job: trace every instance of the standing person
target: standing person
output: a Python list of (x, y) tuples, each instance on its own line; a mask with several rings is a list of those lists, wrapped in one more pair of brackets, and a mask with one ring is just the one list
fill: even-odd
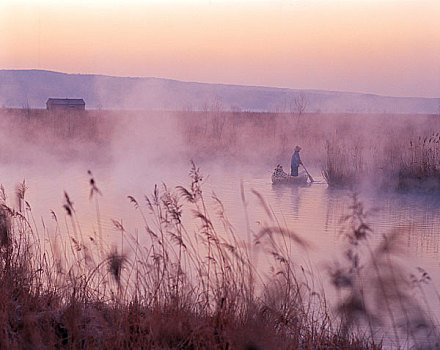
[(302, 148), (298, 146), (296, 146), (294, 150), (294, 152), (291, 159), (291, 176), (298, 176), (298, 168), (302, 163), (299, 153)]

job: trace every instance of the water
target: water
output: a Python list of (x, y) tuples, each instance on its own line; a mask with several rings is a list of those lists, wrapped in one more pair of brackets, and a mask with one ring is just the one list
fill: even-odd
[[(226, 215), (241, 239), (246, 242), (266, 225), (275, 225), (288, 228), (302, 237), (309, 243), (310, 248), (306, 250), (296, 246), (291, 250), (292, 258), (314, 274), (331, 296), (328, 270), (335, 264), (344, 262), (343, 254), (348, 244), (341, 231), (344, 226), (340, 219), (349, 213), (353, 194), (348, 190), (330, 190), (317, 169), (309, 169), (317, 182), (308, 186), (272, 185), (270, 169), (262, 168), (249, 169), (245, 166), (228, 168), (227, 163), (211, 164), (198, 164), (204, 177), (204, 195), (210, 211), (215, 212), (212, 194), (218, 196), (224, 205)], [(52, 164), (50, 168), (35, 163), (31, 165), (18, 164), (5, 166), (0, 169), (0, 178), (8, 195), (8, 205), (16, 206), (14, 198), (15, 184), (25, 179), (27, 188), (26, 199), (31, 207), (36, 227), (42, 231), (43, 223), (49, 233), (54, 230), (54, 221), (50, 214), (52, 210), (63, 224), (60, 230), (66, 234), (67, 220), (64, 208), (64, 190), (70, 196), (85, 235), (93, 236), (99, 229), (98, 220), (101, 225), (105, 241), (110, 245), (119, 245), (120, 235), (111, 221), (115, 218), (123, 223), (127, 231), (140, 236), (145, 232), (143, 220), (128, 199), (128, 195), (135, 197), (142, 206), (144, 195), (152, 192), (155, 184), (166, 183), (170, 189), (179, 185), (188, 186), (191, 182), (189, 176), (190, 162), (183, 162), (172, 165), (165, 173), (163, 167), (149, 167), (133, 165), (130, 171), (114, 163), (101, 165), (77, 162)], [(382, 241), (383, 235), (397, 229), (401, 244), (401, 261), (410, 273), (417, 274), (417, 267), (422, 267), (432, 278), (433, 290), (440, 290), (440, 283), (436, 280), (439, 270), (440, 196), (432, 194), (381, 193), (370, 189), (360, 189), (358, 196), (366, 210), (372, 211), (366, 219), (372, 229), (369, 239), (374, 246)], [(102, 194), (91, 199), (88, 169), (93, 170), (93, 175)], [(184, 219), (187, 225), (192, 228), (192, 214), (186, 211)], [(432, 311), (436, 320), (440, 314), (440, 308), (433, 301)], [(98, 198), (98, 213), (95, 198)], [(264, 199), (264, 204), (256, 193)], [(264, 266), (264, 260), (258, 263)], [(249, 228), (245, 219), (247, 215)], [(436, 298), (433, 293), (429, 297)]]
[[(252, 232), (256, 233), (262, 225), (270, 223), (269, 217), (260, 201), (253, 191), (258, 192), (263, 197), (279, 225), (289, 228), (309, 241), (313, 245), (312, 253), (318, 261), (321, 255), (327, 259), (333, 250), (336, 256), (338, 247), (345, 243), (340, 232), (343, 226), (339, 219), (348, 214), (353, 194), (347, 190), (330, 190), (315, 168), (312, 172), (316, 182), (309, 186), (271, 185), (269, 169), (246, 170), (245, 166), (241, 169), (201, 164), (201, 171), (204, 176), (204, 193), (209, 204), (212, 192), (216, 194), (225, 206), (227, 216), (244, 240), (247, 230), (244, 218), (246, 210)], [(144, 225), (126, 197), (132, 194), (141, 204), (145, 194), (151, 194), (155, 184), (165, 183), (171, 188), (178, 185), (188, 186), (190, 182), (189, 174), (190, 162), (176, 165), (168, 173), (140, 168), (128, 173), (116, 166), (99, 166), (80, 163), (60, 164), (49, 169), (34, 164), (30, 166), (22, 165), (10, 165), (0, 170), (0, 179), (8, 195), (8, 203), (12, 206), (16, 205), (14, 198), (15, 184), (25, 179), (28, 188), (26, 197), (38, 222), (42, 219), (50, 223), (50, 210), (54, 211), (58, 217), (64, 217), (64, 191), (69, 194), (82, 224), (92, 231), (97, 231), (96, 202), (89, 199), (90, 191), (88, 169), (92, 169), (96, 182), (103, 195), (98, 197), (102, 226), (106, 237), (111, 240), (115, 232), (111, 219), (120, 219), (132, 230), (142, 230)], [(369, 239), (378, 240), (393, 229), (400, 228), (406, 254), (428, 270), (437, 271), (439, 254), (440, 196), (426, 194), (420, 195), (359, 190), (359, 199), (367, 210), (372, 212), (367, 219), (373, 230)], [(241, 193), (244, 188), (246, 209)]]
[[(317, 171), (312, 172), (315, 182), (309, 186), (271, 185), (270, 170), (264, 169), (248, 171), (246, 167), (226, 169), (221, 167), (201, 164), (201, 171), (205, 176), (203, 190), (210, 204), (211, 193), (215, 193), (225, 206), (227, 215), (238, 232), (246, 232), (246, 226), (244, 222), (245, 209), (248, 215), (251, 227), (254, 232), (269, 219), (264, 207), (253, 191), (258, 192), (264, 199), (280, 225), (287, 227), (301, 235), (323, 250), (333, 249), (334, 245), (340, 245), (343, 238), (340, 233), (343, 226), (340, 219), (349, 213), (349, 208), (352, 202), (352, 192), (348, 190), (335, 190), (329, 189)], [(35, 164), (30, 166), (22, 165), (9, 165), (0, 169), (0, 180), (8, 195), (8, 203), (12, 206), (16, 205), (14, 198), (15, 184), (25, 180), (27, 188), (26, 199), (31, 206), (35, 217), (48, 220), (51, 209), (60, 217), (64, 216), (63, 204), (65, 191), (71, 197), (80, 219), (95, 229), (93, 223), (96, 219), (96, 203), (89, 198), (90, 192), (88, 169), (92, 169), (94, 178), (103, 195), (98, 196), (103, 227), (111, 237), (112, 225), (110, 218), (122, 219), (134, 228), (140, 228), (132, 206), (126, 197), (131, 194), (141, 202), (145, 194), (151, 194), (155, 184), (165, 183), (171, 188), (178, 185), (186, 186), (190, 184), (189, 172), (190, 166), (189, 161), (186, 168), (184, 164), (176, 166), (168, 173), (137, 169), (133, 174), (127, 174), (118, 167), (78, 163), (62, 164), (48, 169)], [(406, 253), (424, 263), (426, 269), (439, 267), (440, 196), (433, 194), (382, 193), (370, 190), (359, 190), (359, 199), (367, 210), (372, 211), (367, 220), (373, 230), (370, 239), (380, 240), (382, 235), (396, 228), (402, 228)], [(246, 210), (241, 193), (242, 187), (244, 189)]]

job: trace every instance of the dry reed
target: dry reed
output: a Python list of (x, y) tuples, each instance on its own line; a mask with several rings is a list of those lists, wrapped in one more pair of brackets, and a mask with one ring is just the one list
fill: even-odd
[[(129, 253), (120, 253), (117, 249), (97, 242), (101, 237), (84, 237), (72, 200), (65, 193), (66, 222), (70, 228), (65, 234), (67, 239), (62, 238), (57, 224), (57, 243), (48, 236), (50, 250), (42, 251), (40, 236), (46, 233), (35, 232), (24, 215), (9, 208), (4, 200), (0, 214), (1, 251), (0, 262), (0, 315), (3, 326), (0, 335), (1, 348), (102, 348), (257, 349), (378, 349), (382, 346), (371, 338), (344, 331), (339, 322), (331, 319), (323, 292), (316, 292), (307, 282), (305, 271), (292, 260), (292, 249), (307, 249), (308, 243), (294, 232), (280, 226), (267, 207), (269, 223), (257, 233), (252, 247), (242, 241), (227, 218), (223, 205), (217, 197), (213, 198), (217, 205), (215, 218), (207, 208), (200, 170), (193, 164), (191, 171), (192, 182), (188, 188), (180, 187), (173, 192), (164, 185), (160, 190), (156, 185), (152, 194), (145, 197), (143, 205), (133, 197), (128, 198), (144, 220), (146, 236), (140, 237), (127, 231), (121, 221), (113, 220), (115, 228), (121, 232), (121, 243)], [(255, 254), (261, 254), (271, 267), (269, 273), (261, 273), (254, 264)], [(194, 226), (190, 230), (186, 227), (182, 218), (186, 206), (194, 215)]]

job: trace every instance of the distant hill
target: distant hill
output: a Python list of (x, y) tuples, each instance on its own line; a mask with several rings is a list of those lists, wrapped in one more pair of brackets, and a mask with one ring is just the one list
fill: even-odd
[(137, 109), (160, 110), (216, 110), (291, 112), (297, 110), (295, 99), (301, 94), (306, 102), (306, 112), (339, 113), (390, 113), (439, 114), (440, 98), (412, 98), (389, 97), (369, 94), (312, 90), (299, 90), (280, 88), (186, 82), (167, 79), (118, 77), (99, 75), (68, 74), (41, 70), (0, 70), (0, 107), (24, 108), (44, 108), (48, 97), (69, 98), (83, 98), (86, 102), (86, 109)]

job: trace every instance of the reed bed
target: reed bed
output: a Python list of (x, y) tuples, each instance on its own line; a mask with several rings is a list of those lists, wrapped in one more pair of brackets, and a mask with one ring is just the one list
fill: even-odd
[(55, 112), (43, 110), (0, 109), (0, 125), (5, 132), (0, 143), (0, 159), (3, 163), (32, 162), (37, 158), (41, 159), (42, 152), (49, 157), (65, 161), (79, 159), (92, 159), (109, 161), (110, 155), (102, 150), (109, 147), (114, 134), (114, 130), (118, 127), (114, 112), (91, 111), (61, 112)]
[[(4, 188), (0, 189), (0, 348), (44, 348), (263, 349), (382, 349), (383, 328), (392, 330), (388, 347), (397, 348), (435, 349), (439, 347), (438, 331), (429, 315), (430, 301), (420, 302), (410, 293), (416, 289), (423, 295), (423, 289), (431, 280), (424, 270), (410, 276), (398, 262), (400, 231), (385, 234), (379, 245), (374, 246), (368, 238), (373, 234), (367, 221), (369, 214), (354, 195), (350, 213), (341, 221), (348, 246), (339, 264), (328, 268), (329, 278), (339, 298), (334, 309), (322, 288), (316, 288), (310, 271), (305, 271), (292, 256), (295, 249), (307, 251), (308, 243), (303, 237), (281, 225), (261, 196), (255, 193), (266, 211), (266, 222), (258, 232), (237, 232), (229, 221), (221, 200), (215, 196), (208, 196), (217, 206), (207, 206), (200, 169), (192, 165), (190, 186), (169, 189), (165, 184), (140, 200), (131, 196), (127, 197), (145, 225), (142, 232), (129, 232), (120, 220), (113, 220), (113, 226), (120, 236), (120, 244), (108, 245), (99, 223), (97, 232), (90, 233), (83, 230), (73, 202), (66, 192), (64, 202), (65, 217), (59, 219), (53, 212), (54, 232), (35, 223), (30, 205), (26, 200), (26, 182), (19, 184), (16, 189), (17, 207), (8, 206)], [(395, 129), (395, 124), (371, 121), (367, 141), (359, 125), (366, 122), (360, 117), (342, 116), (302, 115), (300, 120), (284, 115), (256, 113), (230, 113), (216, 111), (208, 113), (191, 112), (179, 121), (180, 132), (187, 136), (184, 152), (191, 156), (196, 150), (201, 158), (222, 155), (242, 160), (272, 164), (273, 160), (289, 160), (293, 145), (301, 143), (303, 160), (313, 164), (323, 164), (324, 176), (331, 186), (361, 183), (363, 173), (374, 176), (392, 158), (395, 162), (383, 173), (392, 178), (400, 173), (409, 178), (435, 177), (438, 163), (438, 134), (418, 139), (417, 134), (426, 134), (425, 124), (406, 116), (409, 129)], [(101, 119), (87, 132), (89, 124), (78, 121), (69, 134), (60, 133), (69, 129), (68, 118), (54, 121), (53, 135), (60, 134), (60, 140), (81, 138), (84, 147), (96, 142), (107, 146), (116, 125), (108, 118)], [(47, 147), (47, 140), (40, 140), (41, 131), (51, 129), (48, 114), (27, 112), (13, 123), (21, 136), (36, 138)], [(93, 175), (89, 172), (91, 200), (96, 202), (98, 224), (100, 192)], [(399, 146), (406, 137), (411, 141), (407, 151)], [(438, 121), (427, 117), (431, 129)], [(222, 120), (211, 121), (221, 112)]]
[(112, 151), (120, 145), (125, 147), (134, 141), (124, 133), (133, 124), (132, 133), (141, 132), (153, 138), (157, 135), (151, 135), (152, 126), (162, 128), (166, 118), (173, 149), (180, 149), (178, 158), (197, 159), (200, 163), (220, 158), (228, 160), (228, 164), (245, 163), (253, 167), (272, 169), (278, 163), (287, 168), (295, 146), (300, 144), (303, 149), (301, 155), (312, 176), (322, 173), (331, 187), (351, 187), (366, 183), (382, 190), (422, 190), (427, 186), (429, 191), (439, 191), (438, 178), (438, 136), (431, 130), (440, 130), (440, 120), (438, 116), (420, 115), (364, 115), (303, 113), (300, 117), (287, 113), (265, 113), (232, 111), (224, 111), (220, 103), (199, 111), (174, 112), (108, 111), (87, 111), (79, 114), (53, 113), (42, 110), (1, 110), (2, 120), (15, 142), (0, 142), (0, 158), (3, 162), (14, 161), (29, 155), (29, 162), (35, 155), (23, 151), (29, 144), (34, 149), (53, 155), (64, 160), (81, 158), (85, 155), (96, 160), (111, 161)]
[[(105, 243), (101, 227), (91, 235), (83, 231), (73, 202), (66, 192), (64, 197), (65, 224), (52, 212), (56, 232), (48, 232), (48, 227), (37, 228), (30, 205), (26, 200), (26, 182), (19, 184), (16, 191), (19, 205), (14, 209), (8, 206), (4, 188), (0, 192), (0, 316), (3, 327), (0, 336), (0, 348), (65, 348), (244, 349), (383, 349), (382, 339), (386, 339), (387, 348), (435, 348), (440, 335), (428, 313), (429, 301), (424, 307), (411, 291), (415, 289), (422, 290), (431, 277), (420, 268), (419, 275), (409, 275), (398, 261), (401, 233), (397, 230), (387, 235), (375, 246), (369, 238), (373, 233), (367, 220), (371, 215), (354, 194), (350, 211), (341, 220), (341, 234), (346, 240), (346, 250), (338, 263), (328, 267), (328, 276), (339, 298), (331, 302), (311, 271), (293, 258), (295, 250), (308, 251), (310, 244), (303, 237), (281, 225), (262, 196), (254, 193), (267, 214), (258, 232), (236, 232), (220, 199), (214, 195), (208, 197), (216, 204), (208, 206), (201, 172), (193, 163), (190, 186), (171, 189), (157, 186), (141, 202), (132, 196), (127, 198), (144, 223), (144, 233), (129, 232), (120, 220), (113, 220), (113, 225), (120, 238), (118, 245)], [(99, 202), (101, 193), (90, 171), (90, 199)], [(247, 200), (242, 193), (244, 206)]]
[(359, 183), (362, 178), (363, 162), (359, 146), (354, 146), (352, 147), (340, 145), (334, 142), (327, 141), (325, 150), (327, 155), (325, 164), (322, 168), (322, 174), (329, 187), (352, 187)]
[(184, 114), (179, 121), (183, 134), (187, 136), (190, 157), (197, 154), (197, 159), (208, 160), (214, 155), (228, 156), (231, 161), (237, 158), (250, 164), (261, 164), (270, 169), (276, 164), (281, 164), (287, 168), (295, 145), (301, 145), (303, 149), (301, 154), (303, 159), (311, 169), (313, 175), (320, 171), (330, 187), (352, 187), (367, 183), (381, 190), (424, 189), (439, 191), (438, 178), (439, 174), (438, 137), (432, 130), (440, 129), (440, 120), (438, 116), (384, 115), (324, 115), (308, 113), (302, 115), (300, 119), (285, 113), (253, 113), (247, 112), (235, 113), (221, 112), (226, 120), (220, 137), (215, 136), (214, 127), (210, 124), (213, 118), (208, 117), (204, 128), (196, 127), (203, 113)]
[(424, 137), (418, 137), (417, 139), (409, 141), (409, 147), (404, 155), (402, 155), (399, 171), (399, 189), (407, 190), (414, 189), (422, 189), (428, 191), (440, 191), (440, 133), (438, 132)]
[[(0, 313), (2, 325), (0, 344), (1, 348), (71, 348), (244, 349), (382, 349), (381, 340), (361, 333), (341, 319), (335, 318), (327, 303), (324, 292), (315, 288), (307, 272), (292, 257), (292, 249), (308, 250), (308, 242), (291, 230), (281, 227), (262, 197), (256, 193), (266, 211), (268, 223), (246, 241), (237, 234), (228, 220), (222, 202), (216, 197), (211, 198), (216, 204), (214, 217), (207, 208), (200, 171), (193, 165), (190, 186), (173, 189), (157, 187), (140, 202), (130, 195), (128, 199), (144, 221), (145, 229), (142, 235), (127, 231), (119, 219), (112, 222), (121, 236), (120, 246), (111, 246), (102, 241), (102, 231), (89, 235), (82, 231), (73, 202), (66, 192), (64, 205), (66, 229), (58, 224), (59, 218), (53, 213), (56, 232), (49, 234), (45, 225), (42, 232), (36, 226), (29, 203), (25, 200), (26, 184), (21, 184), (17, 193), (25, 205), (16, 209), (9, 207), (2, 189), (0, 213)], [(101, 193), (90, 171), (91, 200), (98, 200)], [(183, 215), (192, 213), (194, 226), (190, 229), (184, 224)], [(258, 269), (255, 260), (264, 261), (265, 270)]]

